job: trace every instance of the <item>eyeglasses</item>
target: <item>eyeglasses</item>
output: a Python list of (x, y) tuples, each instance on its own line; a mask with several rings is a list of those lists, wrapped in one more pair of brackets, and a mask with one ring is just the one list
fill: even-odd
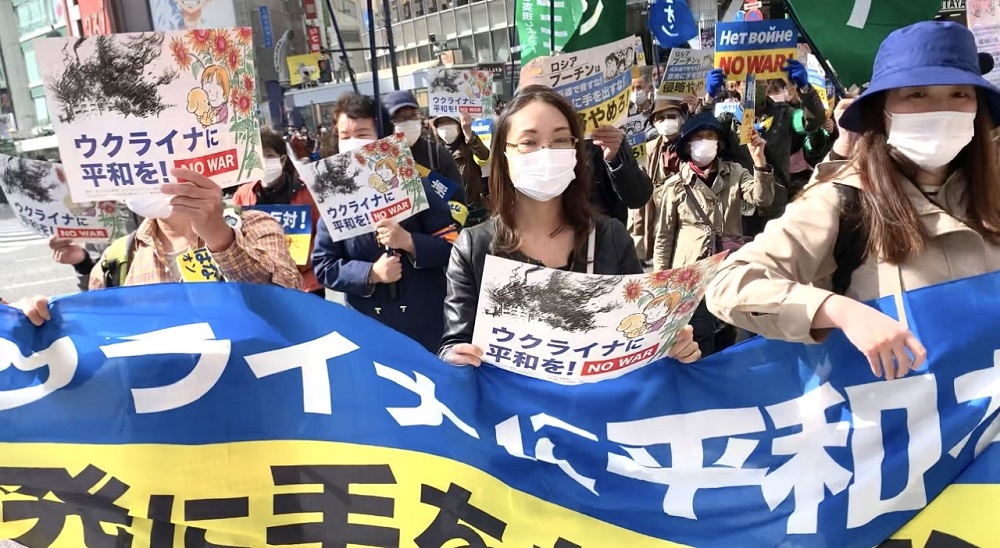
[(517, 143), (505, 143), (506, 147), (516, 149), (521, 154), (527, 154), (535, 152), (544, 148), (549, 148), (559, 150), (574, 149), (579, 141), (576, 137), (558, 137), (550, 141), (547, 146), (542, 146), (542, 142), (531, 139), (524, 139)]
[(653, 122), (656, 123), (669, 119), (674, 120), (679, 120), (681, 116), (677, 113), (670, 112), (672, 113), (659, 113), (653, 117)]

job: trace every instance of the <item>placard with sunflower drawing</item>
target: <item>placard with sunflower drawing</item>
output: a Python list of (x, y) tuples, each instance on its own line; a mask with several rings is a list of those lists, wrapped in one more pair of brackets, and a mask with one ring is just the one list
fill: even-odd
[(45, 86), (45, 93), (74, 202), (121, 198), (158, 192), (160, 184), (178, 181), (170, 171), (183, 166), (208, 176), (223, 188), (256, 180), (264, 174), (257, 116), (256, 82), (251, 28), (242, 27), (198, 30), (101, 35), (84, 38), (50, 38), (40, 40), (36, 53)]
[(484, 350), (483, 361), (509, 371), (561, 384), (592, 383), (621, 376), (665, 357), (683, 327), (688, 324), (709, 283), (720, 268), (725, 252), (682, 268), (645, 274), (616, 276), (589, 274), (551, 269), (538, 265), (487, 255), (472, 344)]
[(289, 148), (289, 156), (313, 197), (334, 242), (375, 231), (375, 224), (382, 220), (402, 221), (429, 207), (429, 202), (414, 159), (402, 134), (395, 134), (351, 151), (332, 156), (310, 164), (301, 164)]

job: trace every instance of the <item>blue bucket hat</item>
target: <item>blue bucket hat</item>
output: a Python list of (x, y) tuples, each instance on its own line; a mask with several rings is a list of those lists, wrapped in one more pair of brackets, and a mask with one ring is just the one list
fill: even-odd
[(951, 22), (926, 21), (914, 24), (894, 31), (880, 45), (874, 64), (873, 77), (867, 90), (854, 101), (841, 116), (840, 125), (848, 131), (861, 132), (861, 110), (867, 99), (881, 92), (906, 87), (940, 85), (971, 85), (981, 89), (987, 95), (994, 126), (1000, 125), (1000, 90), (981, 76), (982, 55), (978, 53), (974, 34), (964, 26)]
[(404, 90), (405, 91), (394, 91), (387, 94), (383, 97), (382, 102), (383, 106), (390, 116), (394, 116), (398, 110), (407, 107), (420, 108), (416, 99), (412, 93)]
[(676, 143), (675, 148), (677, 154), (680, 159), (685, 162), (691, 160), (687, 150), (687, 146), (696, 134), (703, 130), (712, 130), (717, 134), (721, 149), (721, 143), (725, 142), (727, 134), (723, 126), (712, 112), (704, 112), (689, 118), (684, 124), (682, 128), (682, 134)]

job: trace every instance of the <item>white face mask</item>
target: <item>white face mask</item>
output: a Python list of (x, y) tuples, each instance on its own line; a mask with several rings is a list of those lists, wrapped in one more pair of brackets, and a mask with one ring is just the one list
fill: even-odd
[(646, 102), (648, 97), (646, 91), (642, 90), (632, 91), (631, 98), (632, 102), (637, 105), (642, 104)]
[(340, 153), (350, 152), (376, 141), (372, 139), (368, 139), (350, 138), (348, 139), (341, 139), (338, 143), (338, 148)]
[(441, 126), (437, 129), (438, 136), (446, 143), (450, 144), (456, 141), (459, 135), (459, 127), (452, 124)]
[(281, 158), (266, 158), (264, 160), (264, 164), (265, 173), (261, 182), (263, 186), (268, 188), (276, 186), (282, 179), (283, 169), (283, 164)]
[(412, 147), (417, 141), (421, 135), (422, 131), (422, 123), (418, 120), (413, 120), (395, 124), (394, 128), (396, 133), (403, 133), (405, 137), (407, 144)]
[(669, 137), (677, 134), (681, 127), (681, 123), (679, 119), (665, 119), (655, 124), (654, 127), (661, 136)]
[(787, 90), (782, 92), (774, 95), (768, 96), (776, 103), (783, 103), (787, 102), (788, 98)]
[(545, 148), (532, 153), (521, 155), (506, 154), (510, 170), (511, 180), (516, 189), (526, 196), (537, 201), (546, 202), (562, 195), (571, 182), (575, 179), (575, 169), (577, 162), (577, 149), (553, 149)]
[(718, 141), (709, 139), (702, 139), (690, 142), (692, 161), (699, 167), (704, 168), (714, 161), (717, 155), (718, 149)]
[(137, 196), (125, 199), (126, 206), (134, 213), (142, 217), (152, 219), (164, 219), (170, 216), (173, 210), (170, 203), (171, 197), (160, 192), (155, 194)]
[(888, 144), (893, 147), (920, 167), (927, 170), (937, 169), (950, 163), (971, 141), (975, 132), (975, 112), (970, 113), (951, 111), (904, 114), (885, 112), (891, 121), (888, 139)]

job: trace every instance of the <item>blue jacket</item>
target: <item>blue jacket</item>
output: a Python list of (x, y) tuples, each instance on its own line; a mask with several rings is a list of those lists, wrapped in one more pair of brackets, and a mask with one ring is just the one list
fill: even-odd
[(397, 294), (395, 299), (391, 298), (389, 285), (377, 284), (373, 287), (368, 284), (369, 274), (375, 262), (385, 253), (385, 249), (377, 244), (374, 232), (333, 243), (325, 223), (319, 223), (312, 258), (316, 278), (325, 286), (344, 293), (349, 306), (416, 340), (431, 352), (436, 352), (440, 344), (444, 327), (443, 306), (446, 290), (445, 270), (448, 264), (454, 239), (457, 235), (448, 205), (435, 194), (425, 182), (424, 186), (429, 205), (427, 209), (401, 222), (400, 226), (412, 234), (416, 256), (401, 252), (402, 277), (396, 284)]

